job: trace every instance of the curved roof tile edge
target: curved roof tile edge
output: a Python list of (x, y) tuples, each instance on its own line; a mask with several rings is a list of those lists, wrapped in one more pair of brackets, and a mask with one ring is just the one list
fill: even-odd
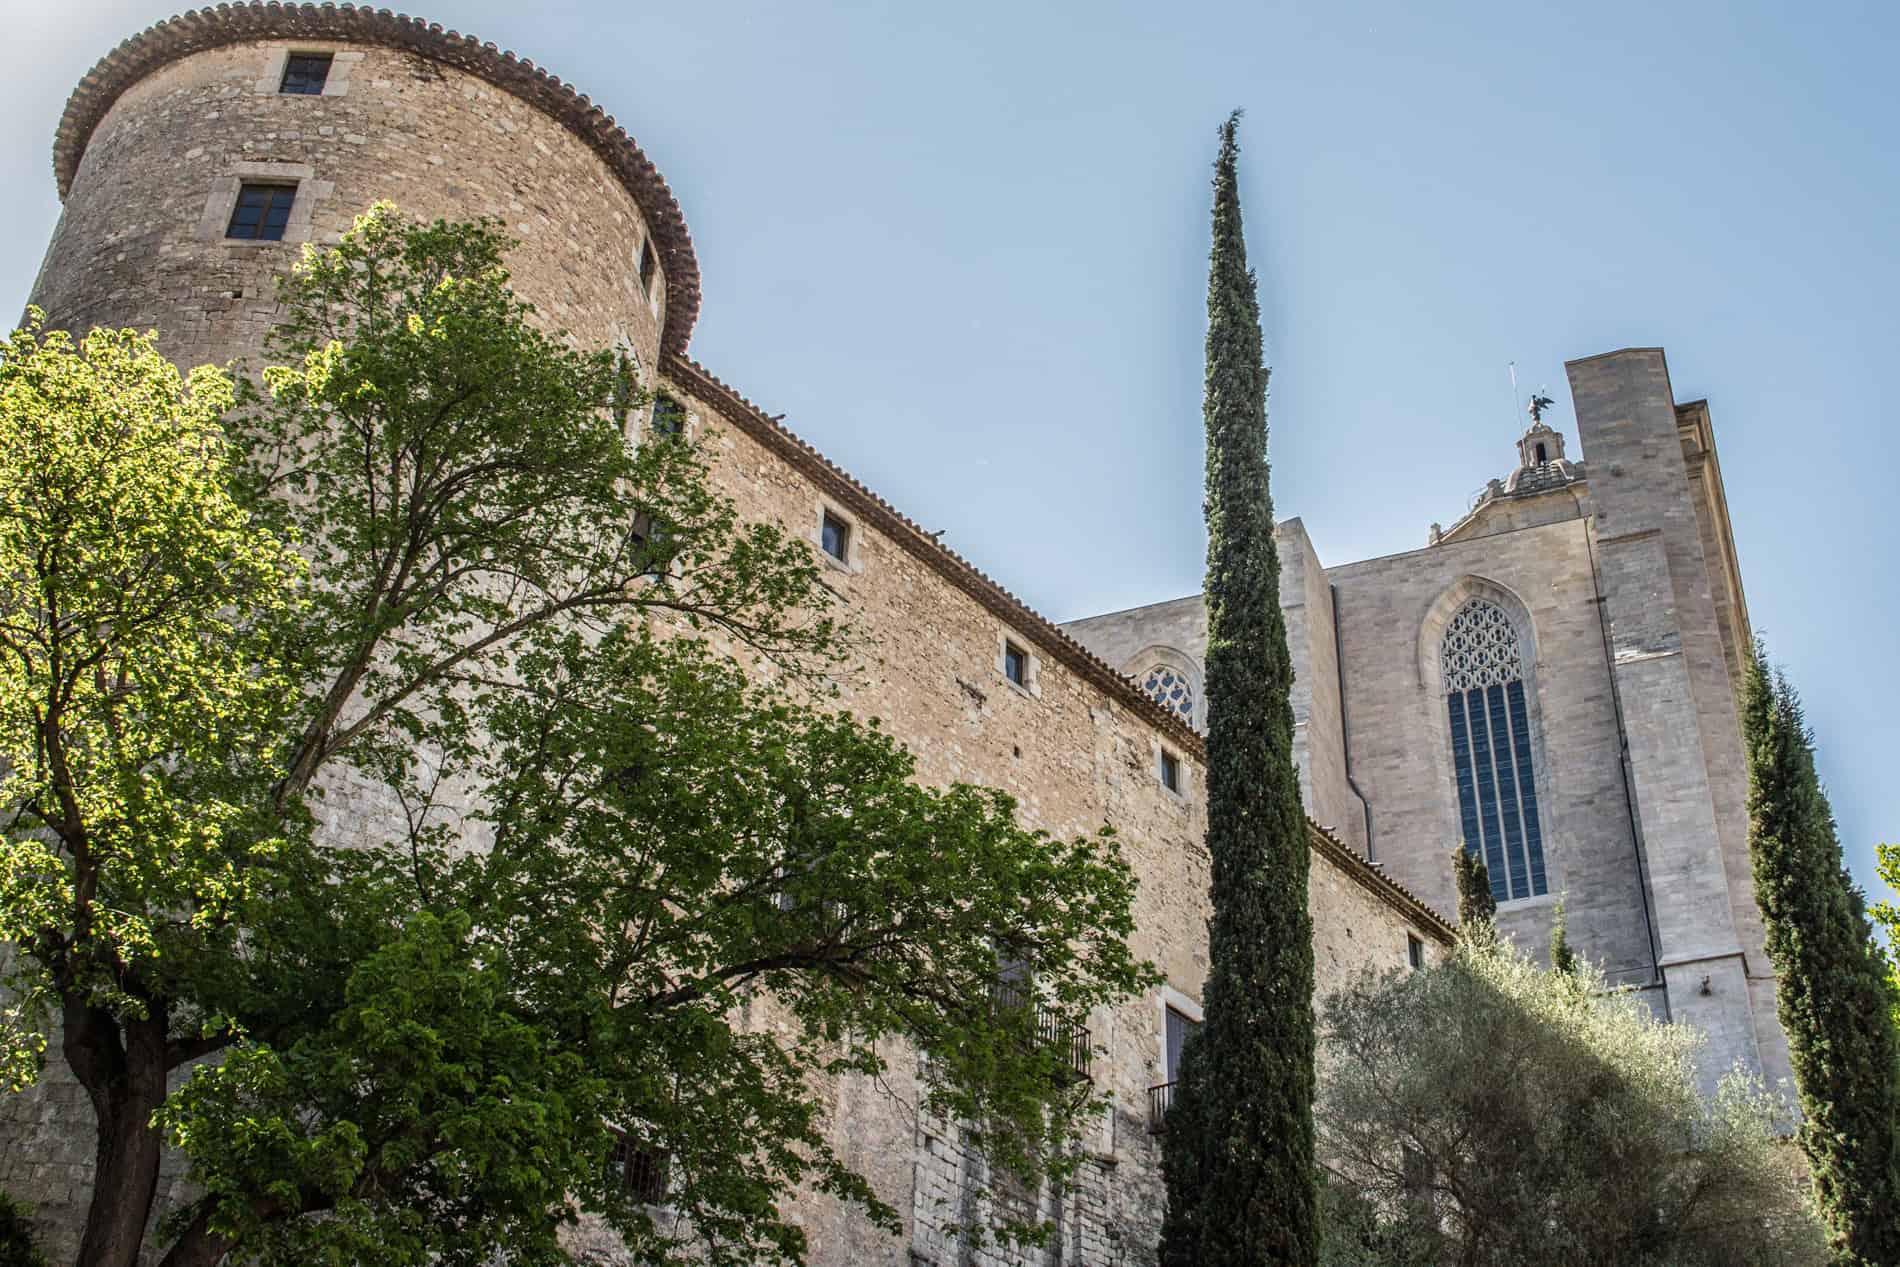
[[(698, 362), (676, 354), (663, 365), (663, 371), (781, 456), (823, 489), (1030, 640), (1164, 734), (1205, 765), (1204, 737), (1141, 691), (1133, 679), (1118, 672), (957, 553), (943, 545), (920, 526)], [(1311, 848), (1444, 945), (1456, 938), (1454, 924), (1310, 817), (1306, 819)]]
[(58, 195), (64, 202), (92, 133), (114, 103), (133, 83), (163, 66), (194, 53), (245, 41), (291, 37), (371, 44), (406, 51), (472, 74), (547, 113), (595, 151), (639, 205), (661, 255), (668, 303), (661, 341), (663, 351), (683, 355), (696, 320), (701, 296), (699, 270), (685, 218), (670, 188), (630, 135), (588, 97), (524, 57), (424, 20), (367, 6), (249, 0), (193, 10), (160, 22), (118, 44), (81, 79), (68, 101), (56, 132), (53, 155)]

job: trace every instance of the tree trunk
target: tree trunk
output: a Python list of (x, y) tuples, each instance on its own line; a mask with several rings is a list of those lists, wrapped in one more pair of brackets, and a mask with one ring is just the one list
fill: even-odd
[(234, 1247), (236, 1242), (208, 1231), (211, 1209), (208, 1198), (161, 1261), (159, 1267), (217, 1267)]
[(149, 1121), (163, 1101), (166, 1088), (166, 1021), (159, 1007), (149, 1019), (121, 1022), (110, 1013), (69, 996), (63, 1005), (63, 1050), (68, 1064), (89, 1094), (97, 1119), (97, 1139), (92, 1198), (77, 1259), (77, 1267), (135, 1267), (155, 1195), (160, 1155), (160, 1137)]

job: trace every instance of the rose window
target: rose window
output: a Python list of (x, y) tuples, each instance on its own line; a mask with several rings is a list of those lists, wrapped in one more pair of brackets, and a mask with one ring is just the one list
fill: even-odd
[(1192, 684), (1181, 671), (1171, 666), (1159, 665), (1152, 668), (1141, 681), (1142, 689), (1156, 702), (1191, 724), (1194, 716), (1194, 696)]

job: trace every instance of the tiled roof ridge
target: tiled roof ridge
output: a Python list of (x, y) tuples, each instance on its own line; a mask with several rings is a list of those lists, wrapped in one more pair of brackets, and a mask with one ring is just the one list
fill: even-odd
[[(795, 468), (1011, 626), (1160, 731), (1205, 765), (1204, 739), (1173, 712), (1154, 702), (1132, 679), (1120, 673), (960, 555), (931, 536), (915, 522), (698, 362), (676, 353), (663, 366), (663, 372), (694, 391), (748, 433), (788, 459)], [(1307, 833), (1315, 851), (1343, 869), (1357, 882), (1447, 945), (1456, 934), (1451, 924), (1411, 892), (1309, 817)]]
[(376, 45), (402, 50), (470, 73), (542, 110), (588, 144), (605, 162), (640, 207), (660, 254), (667, 290), (662, 346), (667, 352), (684, 353), (701, 303), (699, 270), (684, 215), (667, 183), (630, 135), (588, 97), (528, 59), (429, 21), (365, 5), (242, 0), (188, 11), (157, 23), (117, 45), (81, 79), (68, 101), (56, 133), (53, 155), (58, 194), (64, 201), (95, 128), (126, 89), (158, 68), (195, 53), (251, 40), (301, 38)]
[(1307, 821), (1310, 836), (1316, 844), (1316, 851), (1327, 856), (1367, 889), (1443, 943), (1448, 945), (1456, 938), (1456, 926), (1386, 872), (1381, 865), (1369, 861), (1337, 837), (1330, 829), (1320, 825), (1309, 817)]

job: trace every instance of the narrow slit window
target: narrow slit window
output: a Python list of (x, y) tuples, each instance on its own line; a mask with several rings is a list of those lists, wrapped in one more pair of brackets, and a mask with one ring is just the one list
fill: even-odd
[(240, 189), (227, 230), (226, 238), (241, 240), (281, 240), (284, 236), (296, 191), (295, 185), (243, 184)]
[(839, 562), (847, 562), (851, 530), (850, 523), (827, 510), (822, 516), (821, 529), (821, 544), (825, 553)]
[(1020, 687), (1027, 688), (1027, 677), (1028, 661), (1026, 653), (1014, 643), (1005, 641), (1003, 657), (1003, 666), (1005, 677), (1011, 682)]
[(1424, 948), (1422, 940), (1417, 936), (1407, 933), (1407, 951), (1409, 967), (1415, 970), (1421, 970), (1424, 966)]
[(292, 54), (287, 58), (283, 78), (280, 85), (280, 93), (291, 95), (321, 95), (332, 65), (333, 57), (327, 54)]
[(1160, 779), (1165, 788), (1178, 793), (1181, 789), (1179, 758), (1173, 753), (1164, 748), (1160, 754)]
[(1454, 776), (1464, 848), (1485, 862), (1493, 896), (1500, 902), (1546, 894), (1547, 889), (1522, 660), (1516, 629), (1501, 607), (1481, 599), (1472, 599), (1451, 619), (1444, 636), (1442, 662)]
[(652, 281), (656, 268), (657, 262), (651, 239), (647, 238), (642, 245), (638, 268), (639, 281), (643, 292), (650, 296), (652, 291)]

